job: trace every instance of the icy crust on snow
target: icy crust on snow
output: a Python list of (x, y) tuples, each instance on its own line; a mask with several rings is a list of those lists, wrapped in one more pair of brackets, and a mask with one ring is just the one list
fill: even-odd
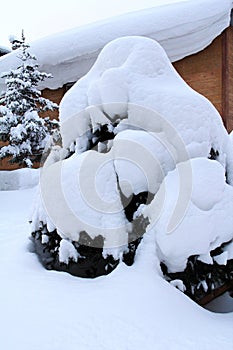
[[(54, 89), (61, 87), (68, 82), (74, 82), (88, 72), (102, 48), (109, 42), (120, 37), (132, 35), (140, 35), (157, 40), (163, 47), (167, 53), (171, 61), (175, 61), (204, 49), (207, 46), (229, 25), (232, 2), (229, 0), (191, 0), (186, 2), (183, 1), (164, 5), (160, 4), (152, 8), (129, 13), (89, 25), (83, 26), (38, 40), (31, 44), (31, 49), (38, 59), (38, 62), (42, 70), (52, 74), (55, 78), (42, 83), (41, 88), (47, 87)], [(18, 64), (17, 57), (17, 53), (14, 52), (0, 59), (0, 72), (6, 71), (10, 68), (15, 68)], [(5, 81), (1, 81), (0, 91)]]
[[(180, 189), (179, 182), (179, 175), (177, 169), (169, 173), (165, 179), (159, 191), (149, 206), (144, 211), (144, 215), (148, 215), (151, 223), (148, 229), (154, 232), (157, 246), (158, 255), (161, 261), (165, 263), (169, 272), (176, 272), (185, 270), (188, 257), (195, 255), (200, 255), (199, 260), (208, 264), (214, 264), (209, 252), (225, 243), (230, 242), (233, 238), (233, 218), (232, 214), (233, 208), (233, 187), (225, 183), (225, 175), (223, 167), (217, 161), (200, 158), (191, 160), (192, 174), (192, 191), (189, 203), (181, 221), (173, 231), (168, 233), (167, 227), (173, 211), (176, 205)], [(225, 246), (223, 253), (213, 258), (219, 265), (225, 265), (228, 260), (232, 259), (232, 243)], [(165, 187), (166, 194), (163, 204), (160, 200), (159, 193)], [(157, 214), (157, 206), (164, 205), (159, 216)]]
[[(173, 128), (168, 142), (176, 144), (177, 134), (186, 147), (189, 157), (208, 157), (211, 147), (219, 153), (218, 160), (227, 168), (228, 176), (228, 181), (233, 181), (232, 170), (229, 165), (232, 160), (232, 149), (230, 141), (219, 114), (212, 104), (203, 96), (196, 92), (187, 85), (174, 69), (162, 47), (153, 40), (141, 37), (127, 37), (114, 40), (103, 49), (95, 64), (88, 74), (77, 82), (66, 94), (61, 102), (60, 111), (61, 130), (64, 148), (68, 148), (75, 142), (85, 147), (88, 141), (88, 130), (92, 130), (100, 125), (111, 123), (106, 117), (113, 120), (120, 119), (129, 124), (128, 128), (139, 127), (147, 131), (154, 131), (154, 124), (157, 117), (156, 133), (160, 132), (159, 128), (163, 118), (167, 123), (161, 131), (167, 133), (169, 128)], [(130, 104), (136, 104), (155, 111), (161, 115), (160, 120), (157, 115), (148, 117), (135, 115), (135, 108)], [(100, 110), (96, 111), (92, 106), (103, 104)]]

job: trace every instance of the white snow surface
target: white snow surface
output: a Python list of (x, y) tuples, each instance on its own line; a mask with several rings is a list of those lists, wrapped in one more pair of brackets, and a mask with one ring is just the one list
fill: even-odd
[(70, 241), (65, 239), (62, 239), (60, 243), (59, 252), (59, 260), (60, 262), (68, 264), (69, 262), (69, 260), (74, 260), (72, 261), (77, 262), (78, 258), (78, 252)]
[[(46, 37), (31, 43), (31, 52), (38, 58), (38, 62), (41, 70), (51, 74), (55, 77), (46, 81), (40, 88), (47, 87), (53, 89), (61, 87), (68, 82), (74, 82), (87, 73), (95, 61), (102, 48), (109, 42), (117, 38), (131, 35), (148, 37), (157, 40), (163, 47), (167, 53), (171, 61), (175, 61), (192, 54), (200, 51), (206, 47), (229, 25), (232, 0), (193, 0), (181, 1), (177, 0), (177, 2), (167, 3), (164, 6), (161, 1), (151, 8), (130, 13), (91, 24)], [(16, 68), (19, 62), (17, 59), (17, 52), (13, 52), (4, 57), (0, 58), (0, 72), (7, 71), (12, 68)], [(4, 87), (4, 81), (0, 79), (0, 92)]]
[[(157, 249), (160, 260), (166, 264), (170, 272), (184, 271), (189, 256), (196, 255), (200, 255), (200, 260), (207, 263), (212, 263), (212, 258), (208, 255), (210, 251), (218, 247), (223, 243), (233, 240), (233, 218), (232, 214), (233, 206), (233, 187), (226, 184), (224, 169), (217, 161), (201, 158), (197, 158), (190, 161), (192, 169), (192, 179), (186, 179), (186, 181), (180, 184), (179, 174), (177, 168), (168, 174), (153, 201), (145, 210), (144, 214), (149, 216), (151, 223), (147, 230), (153, 230), (156, 234)], [(192, 190), (189, 202), (186, 209), (183, 213), (183, 217), (172, 231), (168, 233), (168, 225), (177, 202), (182, 187), (186, 187), (190, 180), (192, 183)], [(226, 247), (225, 251), (213, 259), (219, 264), (226, 265), (227, 260), (233, 258)], [(166, 195), (161, 203), (160, 191), (165, 191)], [(158, 214), (157, 207), (161, 208)]]
[(3, 205), (0, 212), (0, 277), (1, 281), (0, 302), (1, 316), (0, 323), (1, 347), (5, 350), (42, 350), (78, 350), (132, 350), (150, 349), (163, 350), (169, 349), (178, 350), (194, 350), (198, 349), (219, 350), (231, 350), (233, 342), (232, 326), (233, 322), (233, 313), (223, 314), (215, 314), (204, 309), (197, 305), (177, 289), (165, 282), (158, 271), (158, 261), (155, 254), (155, 244), (153, 235), (147, 233), (137, 253), (135, 264), (131, 267), (127, 267), (122, 262), (112, 274), (95, 279), (86, 279), (78, 278), (62, 272), (48, 271), (44, 269), (31, 249), (28, 239), (29, 231), (27, 220), (35, 189), (15, 191), (0, 191), (0, 200)]
[[(80, 232), (85, 231), (93, 238), (101, 234), (105, 239), (104, 248), (110, 248), (126, 246), (131, 227), (125, 217), (119, 189), (126, 197), (146, 191), (157, 195), (149, 208), (145, 210), (151, 221), (151, 228), (158, 230), (157, 243), (160, 258), (172, 272), (184, 270), (188, 259), (191, 255), (200, 255), (200, 260), (212, 262), (209, 255), (210, 251), (233, 238), (232, 200), (233, 194), (233, 187), (226, 184), (225, 172), (228, 183), (233, 184), (233, 150), (231, 140), (222, 123), (220, 115), (208, 100), (189, 87), (175, 71), (162, 47), (152, 39), (140, 37), (127, 37), (114, 40), (104, 48), (90, 72), (72, 87), (62, 100), (60, 114), (63, 147), (75, 151), (73, 155), (67, 159), (63, 149), (56, 148), (45, 164), (41, 179), (41, 201), (43, 205), (38, 204), (33, 215), (33, 230), (39, 229), (41, 222), (52, 228), (56, 227), (61, 237), (78, 242)], [(99, 148), (109, 147), (108, 152), (103, 153), (92, 150), (86, 151), (91, 133), (106, 123), (115, 136), (107, 146), (103, 144)], [(211, 148), (218, 152), (217, 161), (208, 160)], [(111, 125), (113, 121), (119, 122), (116, 126)]]
[[(215, 108), (206, 98), (190, 88), (178, 74), (170, 62), (165, 52), (159, 43), (151, 39), (142, 37), (127, 37), (113, 40), (103, 49), (91, 70), (72, 87), (64, 96), (60, 105), (60, 112), (61, 130), (64, 148), (69, 148), (75, 141), (85, 147), (85, 132), (91, 129), (95, 129), (97, 125), (109, 124), (112, 119), (120, 118), (125, 123), (129, 125), (125, 128), (140, 128), (148, 132), (154, 132), (158, 135), (163, 135), (166, 145), (170, 143), (170, 151), (174, 146), (173, 157), (177, 163), (180, 156), (191, 157), (208, 157), (211, 147), (219, 152), (218, 159), (228, 171), (228, 182), (233, 180), (232, 166), (233, 162), (232, 143), (223, 125), (221, 117)], [(147, 111), (138, 108), (133, 105), (145, 107)], [(180, 150), (185, 148), (185, 152)], [(163, 151), (163, 156), (167, 157)], [(166, 164), (172, 170), (171, 166)]]
[(39, 182), (39, 169), (31, 169), (23, 168), (25, 169), (20, 169), (9, 171), (0, 171), (0, 191), (6, 191), (24, 189), (35, 187)]
[(114, 167), (114, 160), (111, 153), (103, 154), (93, 151), (89, 151), (81, 154), (75, 154), (71, 157), (65, 160), (50, 165), (43, 170), (41, 174), (40, 189), (40, 198), (42, 205), (37, 203), (35, 211), (32, 216), (33, 226), (33, 230), (40, 227), (41, 222), (47, 223), (48, 218), (44, 216), (47, 212), (53, 224), (50, 229), (53, 230), (55, 226), (61, 236), (77, 242), (81, 231), (86, 231), (92, 239), (101, 234), (105, 239), (105, 248), (119, 247), (128, 243), (128, 237), (127, 233), (130, 229), (130, 225), (126, 220), (117, 187), (117, 177)]

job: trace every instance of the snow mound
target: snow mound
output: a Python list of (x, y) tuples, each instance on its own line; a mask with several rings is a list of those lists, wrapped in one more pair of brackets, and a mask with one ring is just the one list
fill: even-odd
[(206, 161), (205, 159), (201, 159), (192, 162), (192, 168), (193, 174), (195, 174), (192, 178), (192, 193), (191, 200), (195, 206), (204, 211), (211, 210), (216, 204), (222, 200), (226, 186), (225, 177), (225, 171), (223, 167), (219, 163), (210, 161)]
[[(119, 193), (117, 189), (117, 176), (114, 170), (114, 164), (111, 153), (105, 154), (98, 153), (94, 151), (90, 151), (80, 154), (75, 154), (71, 157), (63, 161), (54, 163), (42, 172), (41, 179), (42, 197), (44, 205), (60, 235), (78, 243), (81, 231), (88, 232), (89, 236), (93, 239), (97, 237), (101, 234), (105, 239), (105, 247), (117, 247), (128, 243), (128, 238), (126, 229), (127, 225), (126, 219), (124, 215)], [(37, 219), (38, 225), (41, 221), (40, 215)]]
[[(231, 269), (231, 241), (233, 237), (233, 220), (231, 215), (233, 208), (233, 149), (231, 139), (224, 128), (220, 115), (208, 100), (189, 87), (173, 68), (163, 48), (152, 39), (134, 36), (116, 39), (104, 48), (90, 72), (70, 89), (61, 102), (60, 115), (63, 148), (54, 148), (44, 166), (41, 177), (41, 200), (42, 206), (38, 204), (33, 217), (33, 237), (38, 250), (49, 268), (61, 269), (79, 275), (96, 277), (110, 272), (122, 261), (129, 265), (133, 264), (136, 251), (146, 230), (156, 243), (157, 249), (156, 256), (161, 264), (162, 271), (172, 284), (197, 301), (229, 279)], [(88, 268), (84, 272), (72, 269), (84, 263), (79, 259), (84, 259)], [(191, 265), (193, 280), (187, 284)], [(93, 265), (97, 266), (98, 272), (93, 274)], [(92, 259), (97, 253), (98, 264)]]
[[(176, 144), (177, 135), (182, 140), (190, 157), (208, 157), (211, 150), (217, 151), (218, 159), (228, 171), (228, 181), (231, 182), (233, 178), (231, 166), (232, 158), (232, 149), (230, 140), (218, 112), (206, 98), (196, 92), (187, 85), (174, 69), (162, 47), (156, 41), (143, 37), (127, 37), (113, 40), (102, 51), (95, 64), (86, 76), (79, 80), (66, 94), (61, 102), (60, 111), (61, 130), (64, 148), (69, 148), (74, 142), (79, 143), (82, 136), (82, 145), (87, 143), (88, 130), (97, 128), (96, 126), (108, 123), (106, 116), (113, 120), (117, 118), (126, 119), (131, 126), (140, 126), (143, 130), (150, 131), (150, 124), (156, 122), (134, 114), (136, 110), (129, 105), (134, 104), (153, 110), (160, 114), (173, 129), (173, 135), (169, 135), (169, 142)], [(94, 109), (95, 119), (93, 123), (93, 105), (102, 105), (98, 114)], [(158, 133), (158, 124), (155, 129)]]
[(17, 169), (19, 170), (7, 171), (0, 171), (0, 191), (5, 191), (18, 190), (31, 188), (39, 184), (39, 169)]
[[(177, 169), (169, 173), (165, 179), (159, 191), (165, 186), (166, 195), (163, 205), (160, 217), (156, 216), (156, 207), (158, 206), (159, 192), (152, 202), (145, 210), (146, 215), (149, 215), (151, 223), (149, 229), (156, 232), (156, 238), (158, 253), (161, 261), (166, 264), (169, 272), (174, 272), (183, 271), (186, 266), (188, 257), (196, 255), (200, 255), (200, 260), (209, 264), (213, 263), (210, 252), (233, 239), (233, 219), (232, 215), (233, 205), (233, 187), (226, 184), (224, 170), (218, 162), (211, 160), (199, 158), (191, 160), (192, 174), (192, 191), (189, 204), (182, 220), (172, 232), (168, 233), (167, 227), (178, 198), (180, 189), (179, 182), (179, 175)], [(233, 259), (227, 250), (215, 259), (219, 264), (226, 264), (227, 259)]]

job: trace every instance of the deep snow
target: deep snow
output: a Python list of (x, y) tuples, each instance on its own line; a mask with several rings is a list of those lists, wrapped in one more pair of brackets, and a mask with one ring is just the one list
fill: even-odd
[(196, 349), (217, 350), (231, 350), (233, 343), (233, 335), (232, 331), (233, 313), (225, 314), (215, 314), (205, 310), (196, 304), (175, 288), (163, 280), (158, 271), (158, 262), (154, 253), (155, 249), (154, 243), (147, 234), (137, 253), (135, 264), (130, 268), (121, 263), (110, 275), (91, 280), (78, 278), (65, 273), (45, 270), (39, 262), (35, 254), (30, 252), (28, 217), (35, 192), (35, 188), (16, 191), (0, 191), (0, 200), (3, 204), (0, 213), (0, 271), (1, 289), (0, 307), (1, 311), (0, 332), (0, 338), (1, 348), (5, 350), (42, 350), (132, 350), (150, 350), (154, 349), (163, 350), (171, 348), (175, 350), (192, 350)]
[[(35, 188), (14, 191), (0, 191), (2, 207), (0, 214), (0, 277), (2, 285), (0, 303), (1, 316), (0, 333), (0, 344), (4, 350), (40, 350), (94, 350), (147, 350), (184, 349), (231, 350), (233, 345), (233, 313), (218, 315), (205, 310), (196, 304), (177, 289), (183, 287), (181, 281), (166, 282), (161, 274), (159, 257), (156, 252), (160, 246), (162, 256), (164, 245), (167, 250), (162, 258), (167, 259), (171, 269), (183, 267), (188, 256), (194, 252), (187, 245), (184, 229), (164, 238), (170, 242), (163, 245), (163, 215), (160, 219), (160, 232), (157, 236), (157, 242), (152, 228), (145, 233), (136, 254), (135, 262), (131, 268), (121, 262), (111, 274), (94, 279), (83, 279), (59, 272), (45, 270), (32, 250), (33, 246), (28, 238), (30, 231), (27, 221), (30, 216), (33, 198), (37, 192)], [(209, 211), (220, 227), (226, 223), (222, 209), (229, 210), (227, 204), (231, 196), (232, 188), (225, 184), (224, 171), (226, 165), (231, 181), (230, 165), (232, 158), (228, 136), (216, 111), (206, 100), (185, 85), (168, 64), (168, 69), (165, 64), (168, 60), (157, 44), (153, 45), (149, 39), (144, 39), (148, 44), (146, 52), (151, 60), (147, 62), (142, 54), (144, 47), (139, 38), (126, 39), (122, 48), (116, 42), (109, 45), (112, 51), (118, 53), (115, 60), (108, 58), (108, 49), (104, 50), (105, 61), (98, 60), (95, 68), (71, 90), (63, 101), (61, 119), (63, 123), (83, 108), (87, 108), (80, 117), (87, 116), (93, 129), (105, 120), (102, 111), (90, 110), (89, 106), (94, 103), (125, 102), (117, 106), (119, 116), (123, 116), (128, 102), (139, 103), (143, 106), (158, 109), (178, 130), (176, 135), (181, 136), (192, 157), (204, 157), (192, 161), (194, 168), (194, 184), (191, 199), (191, 209), (182, 224), (187, 220), (200, 223), (200, 218), (204, 218), (204, 226), (208, 220)], [(215, 30), (214, 36), (202, 32), (203, 36), (188, 24), (187, 29), (198, 38), (212, 39), (228, 24), (231, 2), (224, 0), (224, 8), (216, 1), (204, 1), (213, 12), (206, 20), (207, 11), (195, 11), (197, 21), (210, 31)], [(74, 125), (73, 129), (67, 133), (62, 129), (67, 148), (76, 140), (76, 154), (64, 162), (66, 193), (70, 199), (72, 195), (72, 175), (76, 176), (76, 169), (72, 164), (85, 148), (85, 138), (80, 138)], [(61, 261), (67, 261), (67, 257), (79, 258), (68, 240), (62, 240), (59, 252)], [(126, 141), (134, 139), (132, 130), (120, 130), (110, 147), (118, 153), (117, 144), (125, 137)], [(44, 168), (56, 167), (65, 156), (56, 148)], [(211, 258), (207, 253), (216, 237), (197, 237), (206, 240), (207, 252), (196, 251), (204, 262)], [(100, 186), (100, 193), (108, 199), (108, 185), (111, 189), (116, 183), (114, 176), (109, 176), (106, 188)], [(141, 143), (150, 150), (153, 146), (149, 136), (137, 131)], [(133, 193), (143, 189), (145, 185), (139, 176), (132, 179)], [(174, 200), (174, 194), (171, 190), (164, 207), (165, 224), (170, 213), (169, 202)], [(219, 152), (219, 163), (207, 159), (211, 147), (216, 147)], [(45, 219), (49, 230), (54, 228), (39, 203), (38, 208), (40, 216), (36, 219)], [(114, 164), (122, 178), (127, 178), (128, 174), (121, 162), (117, 161)], [(221, 263), (232, 256), (232, 245), (219, 258)], [(211, 171), (211, 189), (206, 186), (206, 170)], [(222, 233), (217, 243), (231, 238), (230, 232)], [(183, 250), (176, 256), (171, 255), (175, 244)], [(129, 121), (135, 126), (134, 112), (129, 108)], [(203, 164), (204, 174), (195, 172), (195, 161), (198, 169)], [(134, 49), (127, 50), (128, 41), (136, 43)], [(182, 19), (182, 26), (177, 28), (176, 38), (185, 33), (177, 29), (184, 28)], [(79, 127), (85, 131), (88, 125), (79, 120)], [(174, 170), (167, 177), (168, 183), (178, 170)], [(107, 104), (107, 112), (111, 115), (113, 105)], [(153, 50), (159, 55), (157, 61), (153, 61)], [(166, 162), (165, 166), (169, 165), (165, 172), (175, 168)], [(188, 36), (183, 42), (190, 42), (193, 49), (193, 43)], [(219, 204), (220, 220), (215, 216)], [(206, 191), (208, 196), (203, 197), (200, 193)], [(156, 90), (151, 89), (157, 79)], [(121, 87), (116, 90), (111, 82)], [(64, 82), (62, 72), (59, 83)], [(34, 200), (38, 205), (39, 197), (36, 196)], [(160, 84), (165, 76), (166, 84)], [(149, 131), (144, 123), (142, 129)], [(216, 26), (210, 26), (213, 19)], [(127, 186), (121, 189), (127, 193)], [(150, 209), (148, 215), (153, 220)], [(199, 239), (194, 248), (199, 247)], [(179, 258), (185, 261), (176, 263)], [(190, 6), (187, 15), (192, 12)], [(189, 122), (184, 118), (189, 115)], [(105, 224), (101, 217), (101, 225)], [(175, 12), (171, 15), (176, 19)], [(141, 65), (136, 61), (140, 58)], [(163, 92), (158, 95), (160, 88)], [(188, 2), (193, 6), (194, 2)]]
[[(202, 157), (208, 157), (211, 147), (219, 153), (218, 160), (227, 168), (229, 181), (233, 180), (233, 171), (231, 167), (232, 157), (231, 143), (222, 121), (221, 117), (216, 109), (209, 100), (192, 89), (179, 75), (170, 62), (163, 48), (156, 41), (142, 37), (131, 36), (114, 40), (104, 47), (90, 71), (82, 78), (66, 93), (61, 102), (59, 117), (61, 124), (61, 133), (64, 148), (68, 148), (74, 142), (79, 145), (81, 137), (81, 146), (86, 143), (85, 134), (90, 128), (95, 129), (99, 125), (108, 124), (118, 118), (123, 125), (129, 123), (128, 128), (139, 128), (147, 132), (155, 133), (157, 137), (165, 139), (166, 147), (170, 144), (169, 152), (174, 146), (173, 158), (179, 161), (181, 157), (189, 158)], [(172, 169), (171, 162), (166, 161), (167, 165)], [(183, 148), (188, 155), (184, 156)], [(145, 108), (139, 109), (138, 105)]]
[[(155, 240), (159, 259), (171, 273), (184, 271), (190, 256), (197, 256), (200, 261), (213, 265), (211, 252), (222, 245), (230, 242), (233, 238), (232, 202), (233, 192), (233, 151), (231, 139), (223, 125), (220, 115), (210, 102), (187, 85), (174, 69), (162, 47), (152, 39), (132, 36), (117, 39), (105, 46), (91, 70), (68, 91), (63, 98), (60, 105), (61, 134), (63, 147), (53, 149), (41, 173), (40, 192), (32, 217), (32, 235), (38, 234), (39, 240), (45, 234), (52, 239), (55, 228), (60, 237), (74, 244), (81, 244), (81, 238), (84, 231), (92, 240), (102, 236), (100, 247), (106, 249), (102, 255), (113, 254), (115, 259), (122, 258), (122, 252), (128, 250), (128, 243), (136, 240), (134, 226), (138, 230), (137, 237), (142, 236), (146, 229), (127, 216), (122, 194), (130, 201), (130, 196), (148, 193), (155, 197), (151, 204), (140, 201), (133, 214), (134, 219), (142, 215), (151, 222), (147, 230)], [(62, 262), (74, 259), (79, 263), (70, 244), (63, 242), (55, 244)], [(225, 246), (225, 251), (214, 255), (214, 261), (219, 265), (226, 265), (231, 258), (231, 247)], [(103, 134), (104, 127), (107, 131), (105, 142), (98, 142), (98, 132)], [(143, 208), (140, 204), (150, 204)], [(96, 141), (99, 147), (94, 147)]]

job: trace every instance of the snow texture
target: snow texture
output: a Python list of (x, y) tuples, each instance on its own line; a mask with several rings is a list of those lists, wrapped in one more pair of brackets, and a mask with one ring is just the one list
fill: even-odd
[[(68, 237), (70, 240), (78, 242), (80, 232), (86, 231), (92, 239), (101, 234), (105, 239), (105, 247), (118, 247), (128, 242), (127, 229), (127, 224), (117, 187), (117, 179), (112, 158), (111, 153), (107, 154), (107, 158), (102, 154), (92, 151), (88, 151), (80, 155), (76, 154), (69, 158), (61, 162), (57, 162), (49, 166), (42, 170), (41, 177), (42, 201), (46, 209), (45, 212), (49, 212), (56, 227), (62, 237)], [(37, 230), (43, 221), (40, 215), (32, 220)], [(97, 174), (94, 172), (99, 169)], [(91, 178), (94, 174), (94, 179)]]
[(10, 171), (0, 171), (0, 191), (5, 191), (20, 190), (35, 187), (39, 182), (39, 174), (40, 170), (38, 169), (28, 169), (24, 168), (26, 169), (21, 169)]
[[(32, 52), (37, 56), (40, 67), (44, 71), (52, 74), (54, 78), (41, 84), (41, 88), (47, 87), (53, 89), (60, 87), (69, 82), (74, 82), (87, 73), (95, 61), (102, 48), (109, 42), (117, 38), (132, 35), (149, 37), (158, 41), (163, 47), (167, 53), (171, 61), (176, 61), (184, 57), (200, 51), (209, 45), (225, 28), (229, 26), (232, 4), (232, 0), (198, 0), (180, 1), (164, 5), (160, 2), (152, 8), (130, 13), (85, 26), (75, 28), (71, 30), (49, 36), (31, 43)], [(14, 52), (0, 59), (0, 71), (6, 71), (10, 68), (16, 68), (18, 64), (17, 56), (17, 52)], [(4, 81), (0, 81), (0, 92), (3, 88)]]
[(59, 258), (60, 262), (68, 264), (70, 260), (77, 262), (78, 258), (78, 255), (77, 250), (76, 250), (71, 242), (65, 239), (62, 239), (60, 243), (59, 252)]
[[(1, 337), (1, 347), (5, 350), (49, 350), (53, 349), (60, 350), (120, 350), (132, 349), (137, 350), (164, 350), (168, 349), (183, 350), (209, 349), (214, 350), (232, 350), (233, 338), (232, 326), (233, 320), (233, 313), (223, 314), (216, 314), (205, 310), (169, 284), (160, 276), (153, 237), (146, 235), (138, 251), (135, 264), (131, 268), (121, 263), (112, 274), (95, 279), (82, 279), (64, 273), (53, 271), (46, 271), (40, 264), (36, 255), (31, 252), (28, 240), (30, 229), (27, 223), (28, 216), (35, 189), (15, 191), (0, 191), (0, 200), (3, 205), (0, 212), (0, 264), (1, 296), (0, 301), (1, 317), (0, 321)], [(232, 302), (229, 297), (228, 303)]]
[[(210, 251), (233, 239), (233, 216), (232, 158), (233, 150), (231, 140), (222, 123), (220, 115), (208, 100), (190, 88), (175, 71), (162, 47), (152, 39), (137, 37), (127, 37), (114, 40), (104, 48), (90, 72), (71, 88), (61, 102), (60, 114), (63, 149), (54, 149), (44, 166), (41, 179), (43, 209), (38, 204), (33, 221), (33, 229), (38, 230), (42, 222), (48, 226), (47, 220), (52, 222), (52, 228), (56, 227), (61, 237), (77, 242), (82, 231), (87, 232), (92, 239), (101, 234), (104, 238), (104, 248), (113, 251), (116, 247), (115, 257), (122, 251), (117, 247), (126, 247), (132, 227), (126, 218), (121, 198), (121, 194), (128, 198), (143, 192), (148, 192), (156, 196), (150, 205), (138, 208), (134, 218), (142, 214), (151, 221), (148, 229), (155, 236), (158, 257), (167, 267), (169, 272), (183, 271), (190, 256), (197, 255), (201, 261), (213, 264)], [(115, 137), (107, 146), (107, 152), (100, 153), (106, 145), (102, 143), (97, 150), (88, 150), (90, 138), (95, 139), (94, 132), (105, 124)], [(231, 257), (226, 250), (222, 255), (214, 260), (219, 264), (225, 264)], [(211, 150), (215, 150), (215, 160), (210, 160)], [(67, 159), (68, 151), (73, 152)]]
[[(189, 157), (208, 157), (211, 147), (219, 153), (218, 160), (228, 171), (228, 181), (232, 182), (233, 178), (232, 167), (232, 145), (219, 114), (212, 104), (203, 96), (196, 92), (187, 85), (174, 69), (162, 47), (153, 40), (141, 37), (126, 37), (115, 40), (107, 45), (102, 51), (92, 69), (67, 92), (60, 105), (60, 112), (61, 130), (64, 148), (69, 148), (75, 141), (79, 144), (86, 145), (88, 136), (83, 135), (91, 128), (95, 129), (97, 122), (101, 125), (111, 123), (106, 117), (106, 112), (110, 119), (119, 118), (132, 127), (136, 127), (149, 132), (156, 130), (156, 134), (161, 134), (160, 138), (164, 138), (167, 146), (166, 140), (176, 148), (185, 145)], [(142, 119), (137, 109), (129, 104), (135, 104), (147, 108), (149, 112)], [(169, 166), (167, 161), (168, 157), (164, 151), (160, 154), (166, 159), (165, 165), (172, 169), (172, 162)], [(105, 105), (98, 111), (92, 105)], [(161, 115), (151, 114), (149, 110), (155, 111)], [(173, 152), (173, 159), (181, 156)], [(97, 118), (93, 124), (93, 112)]]
[[(224, 169), (217, 161), (201, 158), (191, 159), (192, 175), (192, 191), (189, 204), (182, 220), (173, 231), (169, 233), (167, 228), (176, 204), (179, 194), (180, 189), (179, 182), (179, 175), (177, 169), (168, 174), (153, 201), (145, 210), (144, 215), (149, 215), (151, 223), (148, 229), (154, 231), (156, 239), (157, 249), (158, 255), (161, 261), (165, 263), (169, 272), (176, 272), (185, 270), (188, 257), (195, 255), (200, 255), (199, 260), (209, 264), (213, 263), (209, 253), (218, 247), (223, 243), (233, 240), (233, 218), (232, 214), (233, 206), (233, 187), (225, 183)], [(225, 252), (214, 258), (216, 263), (225, 265), (227, 261), (232, 258), (226, 247)], [(161, 203), (159, 193), (163, 190), (167, 192), (163, 203)], [(157, 208), (163, 205), (159, 215)], [(183, 183), (183, 186), (187, 185)]]

